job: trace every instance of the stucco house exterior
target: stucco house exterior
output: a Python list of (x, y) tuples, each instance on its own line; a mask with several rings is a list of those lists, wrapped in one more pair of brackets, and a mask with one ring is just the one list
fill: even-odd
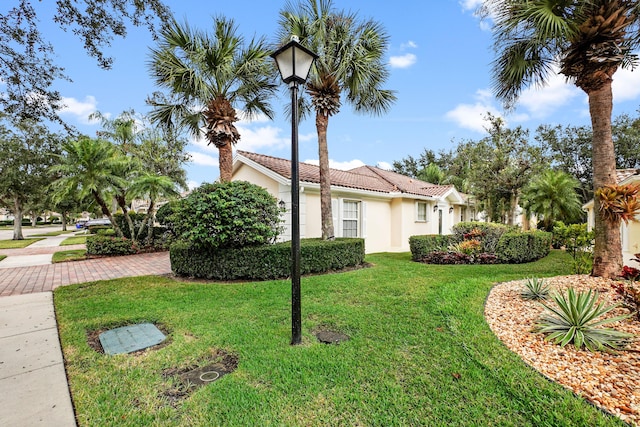
[[(409, 251), (408, 238), (413, 235), (428, 234), (450, 234), (452, 226), (459, 222), (472, 220), (475, 215), (475, 206), (468, 196), (459, 192), (451, 185), (436, 185), (372, 166), (364, 166), (346, 171), (331, 169), (332, 206), (335, 237), (361, 237), (365, 239), (365, 249), (367, 253), (382, 252), (400, 252)], [(238, 150), (234, 155), (232, 179), (247, 181), (264, 187), (285, 206), (284, 231), (280, 238), (285, 241), (291, 239), (291, 162), (285, 159)], [(300, 226), (302, 238), (321, 237), (319, 166), (300, 162)]]
[[(636, 262), (630, 261), (634, 254), (640, 253), (640, 215), (636, 215), (636, 221), (631, 221), (626, 225), (623, 221), (620, 227), (623, 257), (623, 263), (628, 266), (638, 268), (640, 267)], [(618, 184), (622, 185), (629, 184), (640, 184), (640, 169), (620, 169), (616, 171)], [(588, 229), (591, 230), (595, 227), (595, 220), (594, 201), (592, 199), (582, 207), (587, 212), (588, 218)]]

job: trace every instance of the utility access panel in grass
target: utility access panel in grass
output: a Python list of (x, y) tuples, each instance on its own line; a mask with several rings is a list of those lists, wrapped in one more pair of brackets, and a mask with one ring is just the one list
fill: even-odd
[(144, 323), (121, 327), (103, 332), (99, 335), (99, 339), (105, 353), (111, 355), (129, 353), (137, 351), (159, 344), (165, 340), (166, 336), (154, 325), (150, 323)]

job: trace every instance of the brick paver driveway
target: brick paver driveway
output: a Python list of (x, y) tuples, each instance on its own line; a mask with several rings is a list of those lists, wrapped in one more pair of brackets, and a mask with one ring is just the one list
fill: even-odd
[(114, 257), (110, 257), (37, 266), (0, 269), (0, 296), (4, 296), (51, 291), (59, 286), (100, 280), (147, 275), (162, 275), (171, 273), (170, 261), (168, 252), (153, 253)]

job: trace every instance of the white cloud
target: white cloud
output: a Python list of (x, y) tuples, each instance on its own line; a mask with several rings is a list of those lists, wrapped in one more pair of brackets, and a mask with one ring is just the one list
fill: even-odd
[(638, 98), (640, 95), (640, 70), (632, 71), (628, 69), (620, 69), (613, 75), (612, 91), (613, 89), (614, 102), (632, 100)]
[(200, 183), (196, 182), (197, 181), (190, 180), (187, 184), (189, 191), (191, 191), (196, 188), (200, 186)]
[(518, 106), (526, 109), (534, 118), (544, 118), (549, 116), (554, 112), (567, 104), (574, 98), (582, 93), (575, 85), (568, 83), (563, 75), (555, 74), (548, 78), (546, 85), (540, 88), (531, 87), (523, 91), (518, 101)]
[(401, 44), (400, 47), (401, 50), (405, 50), (409, 48), (414, 48), (414, 49), (418, 47), (417, 43), (414, 43), (416, 42), (410, 40), (410, 41)]
[[(63, 97), (62, 101), (65, 107), (60, 110), (60, 114), (75, 116), (82, 124), (92, 124), (97, 122), (89, 120), (88, 116), (97, 110), (97, 105), (98, 103), (94, 96), (85, 96), (84, 101), (80, 101), (74, 98), (68, 97)], [(109, 118), (111, 114), (104, 114), (105, 117)]]
[(205, 154), (198, 152), (190, 151), (189, 154), (191, 156), (191, 160), (193, 164), (204, 166), (219, 167), (219, 162), (218, 158)]
[[(366, 164), (360, 160), (356, 159), (349, 161), (341, 162), (330, 159), (329, 162), (329, 167), (334, 169), (343, 170), (348, 170), (363, 166)], [(312, 164), (315, 165), (319, 165), (319, 160), (315, 159), (311, 159), (309, 160), (305, 160), (304, 163)]]
[(236, 126), (241, 136), (240, 141), (236, 145), (238, 149), (255, 152), (265, 148), (282, 148), (288, 146), (290, 143), (290, 135), (282, 136), (282, 129), (274, 126), (266, 126), (253, 129), (240, 125)]
[(390, 163), (383, 161), (379, 161), (376, 166), (379, 168), (386, 170), (392, 170), (393, 168), (393, 167)]
[(484, 0), (462, 0), (459, 2), (464, 11), (470, 10), (474, 10), (474, 11), (480, 6), (481, 6)]
[(460, 104), (450, 111), (445, 114), (446, 118), (456, 123), (461, 127), (481, 133), (486, 133), (485, 127), (486, 123), (485, 119), (488, 112), (497, 117), (502, 116), (494, 105), (491, 96), (490, 91), (486, 90), (478, 90), (476, 94), (477, 103), (473, 104)]
[(391, 56), (389, 60), (389, 64), (390, 64), (392, 68), (407, 68), (411, 66), (417, 62), (417, 56), (411, 53), (408, 53), (403, 55), (397, 56)]

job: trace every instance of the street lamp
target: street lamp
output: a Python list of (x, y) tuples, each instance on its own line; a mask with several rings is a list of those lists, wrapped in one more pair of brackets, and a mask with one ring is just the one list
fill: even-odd
[(292, 237), (291, 241), (292, 261), (291, 275), (292, 289), (292, 336), (291, 345), (302, 344), (300, 280), (300, 222), (299, 199), (299, 167), (298, 144), (298, 84), (305, 84), (313, 62), (318, 56), (300, 44), (297, 37), (293, 36), (291, 41), (271, 54), (277, 65), (284, 83), (289, 84), (291, 91), (291, 119), (292, 123), (291, 142), (292, 151), (291, 160), (291, 205)]

